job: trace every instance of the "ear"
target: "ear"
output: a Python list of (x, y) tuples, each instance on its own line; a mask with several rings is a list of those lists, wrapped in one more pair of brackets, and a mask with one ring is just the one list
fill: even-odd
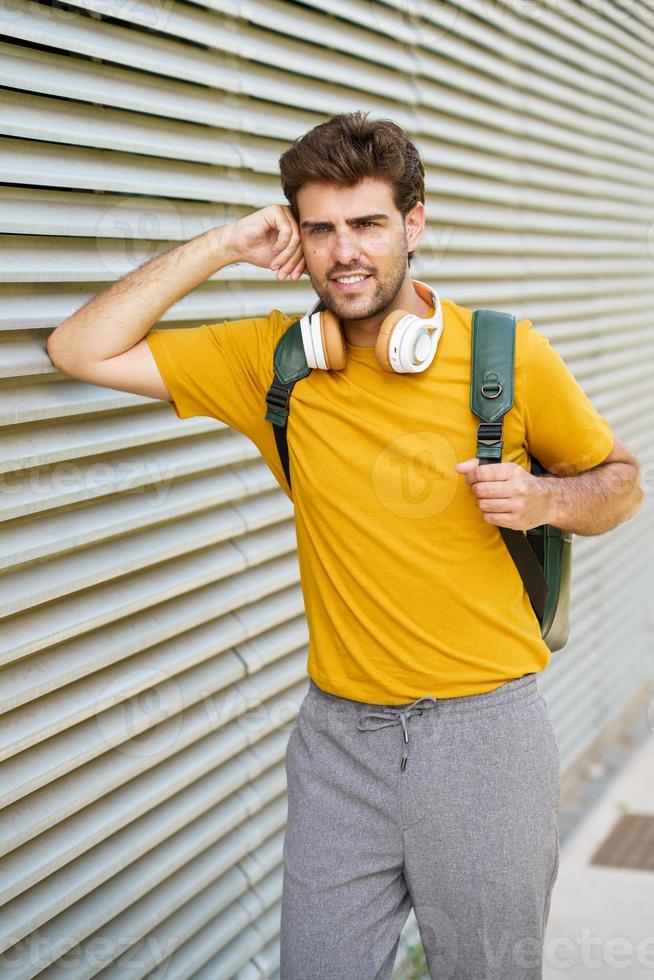
[(424, 232), (425, 224), (425, 207), (423, 203), (419, 201), (407, 212), (404, 219), (407, 236), (407, 248), (409, 252), (414, 251), (421, 239)]

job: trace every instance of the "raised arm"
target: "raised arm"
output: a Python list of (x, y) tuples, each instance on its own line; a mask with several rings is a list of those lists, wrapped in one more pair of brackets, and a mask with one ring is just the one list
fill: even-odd
[(172, 399), (144, 337), (168, 308), (220, 269), (232, 263), (245, 261), (266, 269), (278, 265), (277, 278), (299, 277), (305, 269), (298, 227), (286, 205), (270, 205), (231, 224), (214, 228), (157, 256), (107, 287), (59, 325), (47, 338), (46, 349), (51, 362), (65, 374), (95, 384), (166, 400)]

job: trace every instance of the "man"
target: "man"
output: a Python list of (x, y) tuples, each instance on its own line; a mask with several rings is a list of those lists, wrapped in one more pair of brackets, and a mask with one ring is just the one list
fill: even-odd
[[(551, 657), (519, 575), (496, 525), (525, 529), (548, 522), (581, 534), (598, 534), (633, 516), (642, 499), (636, 458), (618, 441), (546, 338), (521, 319), (517, 328), (514, 406), (504, 420), (504, 461), (480, 468), (475, 457), (477, 421), (469, 409), (471, 311), (442, 296), (443, 330), (436, 357), (426, 370), (416, 374), (382, 371), (373, 350), (381, 322), (397, 308), (426, 317), (433, 311), (413, 287), (408, 266), (425, 228), (424, 173), (417, 150), (397, 124), (355, 112), (336, 116), (303, 136), (280, 157), (282, 185), (290, 205), (273, 205), (208, 232), (152, 260), (101, 293), (52, 332), (47, 345), (52, 361), (66, 373), (90, 382), (167, 400), (179, 418), (201, 415), (218, 418), (252, 438), (286, 494), (291, 497), (265, 410), (275, 344), (296, 317), (275, 309), (263, 316), (178, 329), (151, 329), (168, 307), (216, 271), (237, 261), (276, 271), (278, 280), (296, 280), (306, 272), (325, 307), (339, 316), (348, 357), (344, 370), (314, 370), (293, 387), (289, 420), (289, 450), (299, 563), (309, 631), (309, 689), (291, 733), (286, 756), (289, 808), (284, 847), (281, 953), (282, 980), (385, 980), (391, 976), (402, 925), (413, 905), (432, 977), (480, 980), (530, 980), (541, 976), (543, 938), (558, 861), (559, 756), (547, 707), (535, 679)], [(528, 473), (528, 452), (556, 476), (539, 478)]]

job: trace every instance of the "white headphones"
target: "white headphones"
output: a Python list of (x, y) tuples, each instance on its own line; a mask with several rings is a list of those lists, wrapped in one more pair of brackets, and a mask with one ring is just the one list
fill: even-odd
[[(375, 347), (376, 360), (385, 371), (400, 373), (416, 373), (424, 371), (431, 363), (435, 355), (443, 327), (443, 320), (440, 300), (437, 294), (429, 285), (416, 280), (411, 280), (417, 294), (427, 303), (433, 306), (434, 313), (426, 319), (405, 310), (394, 310), (386, 316), (380, 327)], [(320, 308), (322, 304), (320, 300), (303, 316), (300, 323), (305, 356), (309, 367), (330, 370), (341, 370), (345, 367), (347, 355), (344, 337), (339, 318), (331, 311)]]

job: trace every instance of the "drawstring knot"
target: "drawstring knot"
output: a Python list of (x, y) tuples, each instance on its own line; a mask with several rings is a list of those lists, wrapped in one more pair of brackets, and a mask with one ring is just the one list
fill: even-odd
[[(406, 721), (415, 714), (421, 715), (424, 708), (431, 707), (437, 705), (437, 699), (432, 696), (425, 696), (400, 709), (393, 710), (392, 706), (386, 711), (373, 709), (363, 712), (360, 716), (357, 723), (357, 729), (361, 731), (371, 731), (401, 723), (405, 745), (409, 742)], [(407, 763), (407, 756), (406, 749), (404, 749), (401, 765), (401, 771), (405, 770)]]

